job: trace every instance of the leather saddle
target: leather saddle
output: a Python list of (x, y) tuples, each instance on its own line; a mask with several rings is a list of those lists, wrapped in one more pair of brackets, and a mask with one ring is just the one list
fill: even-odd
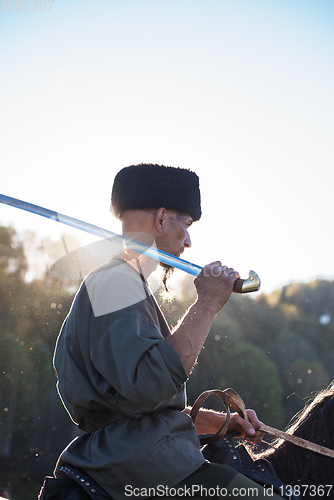
[(254, 461), (248, 453), (245, 447), (241, 444), (235, 446), (233, 437), (237, 435), (233, 434), (225, 434), (225, 436), (215, 443), (206, 444), (201, 450), (205, 458), (210, 462), (218, 463), (228, 465), (258, 484), (266, 488), (272, 488), (273, 492), (279, 495), (283, 498), (287, 498), (292, 500), (296, 500), (301, 497), (291, 494), (291, 487), (288, 488), (277, 476), (273, 467), (269, 461), (265, 459), (258, 459)]

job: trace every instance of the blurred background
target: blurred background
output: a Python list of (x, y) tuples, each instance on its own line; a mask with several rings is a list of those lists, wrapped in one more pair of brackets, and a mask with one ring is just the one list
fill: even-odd
[[(120, 227), (109, 212), (113, 176), (124, 166), (144, 162), (191, 168), (200, 176), (203, 217), (191, 229), (193, 247), (182, 256), (200, 266), (217, 259), (237, 269), (244, 278), (254, 268), (262, 280), (261, 291), (251, 296), (234, 297), (216, 321), (188, 387), (190, 404), (202, 389), (231, 386), (238, 391), (266, 423), (283, 427), (311, 393), (327, 386), (333, 378), (334, 269), (332, 246), (334, 35), (334, 4), (329, 0), (211, 0), (125, 1), (5, 0), (0, 4), (0, 151), (1, 193), (119, 232)], [(58, 245), (64, 235), (82, 245), (90, 241), (52, 221), (0, 204), (0, 345), (0, 488), (10, 488), (14, 500), (34, 498), (45, 474), (51, 474), (57, 455), (77, 433), (56, 395), (52, 356), (57, 335), (80, 281), (57, 279), (49, 273), (48, 262), (52, 245)], [(175, 299), (162, 305), (171, 324), (175, 324), (193, 298), (192, 280), (177, 272), (173, 280)]]

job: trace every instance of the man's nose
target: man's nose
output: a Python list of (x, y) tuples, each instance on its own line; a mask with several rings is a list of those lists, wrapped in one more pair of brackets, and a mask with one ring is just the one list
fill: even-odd
[(184, 246), (185, 248), (189, 248), (193, 245), (191, 243), (191, 239), (189, 233), (187, 232), (185, 241), (184, 242)]

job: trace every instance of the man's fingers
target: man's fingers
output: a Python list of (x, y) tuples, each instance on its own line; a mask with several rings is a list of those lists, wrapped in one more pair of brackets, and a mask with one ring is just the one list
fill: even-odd
[(247, 415), (249, 419), (251, 426), (251, 427), (255, 432), (251, 431), (251, 432), (245, 435), (245, 439), (249, 438), (250, 441), (254, 444), (260, 443), (264, 434), (264, 432), (258, 430), (260, 427), (262, 423), (258, 418), (255, 411), (253, 410), (246, 410)]
[(249, 421), (255, 430), (259, 429), (263, 423), (259, 420), (255, 411), (251, 409), (246, 410), (246, 411)]
[(233, 278), (233, 282), (237, 280), (236, 279), (240, 278), (240, 276), (238, 272), (237, 272), (232, 268), (227, 268), (227, 269), (223, 271), (225, 275), (225, 276)]
[(237, 414), (233, 414), (231, 421), (231, 429), (241, 433), (242, 437), (247, 440), (252, 442), (253, 444), (260, 443), (264, 434), (263, 432), (256, 430), (260, 428), (261, 423), (258, 419), (256, 414), (254, 410), (247, 410), (247, 414), (250, 421), (248, 422), (241, 417), (241, 416)]
[(212, 263), (207, 265), (203, 268), (203, 272), (204, 276), (206, 276), (210, 275), (214, 277), (218, 277), (223, 275), (227, 277), (231, 277), (234, 275), (235, 280), (239, 278), (240, 278), (240, 274), (233, 269), (225, 265), (222, 265), (220, 261), (216, 261)]
[(229, 299), (232, 292), (235, 281), (240, 277), (238, 273), (234, 271), (234, 269), (225, 265), (222, 265), (219, 260), (205, 266), (204, 267), (199, 275), (195, 278), (194, 283), (195, 284), (199, 299), (203, 302), (210, 304), (210, 308), (218, 313), (225, 305)]
[(246, 435), (250, 436), (254, 436), (256, 432), (255, 428), (253, 426), (250, 422), (245, 421), (241, 416), (240, 418), (239, 425), (240, 425), (245, 434)]

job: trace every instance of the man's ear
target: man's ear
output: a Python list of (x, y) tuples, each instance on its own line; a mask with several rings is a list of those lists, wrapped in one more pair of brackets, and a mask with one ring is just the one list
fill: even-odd
[(158, 232), (162, 232), (165, 224), (166, 222), (166, 217), (167, 211), (165, 208), (161, 207), (162, 208), (159, 208), (156, 214), (155, 225), (156, 223), (156, 228)]

